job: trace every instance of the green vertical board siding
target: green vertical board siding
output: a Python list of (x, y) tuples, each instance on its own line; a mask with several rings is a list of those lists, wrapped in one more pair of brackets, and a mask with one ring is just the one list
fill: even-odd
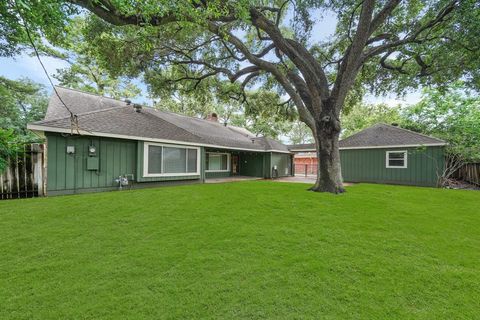
[(290, 176), (291, 174), (291, 155), (289, 154), (277, 153), (271, 153), (271, 160), (270, 171), (271, 173), (272, 169), (275, 165), (277, 166), (278, 174), (279, 177)]
[(264, 178), (270, 179), (272, 175), (272, 154), (271, 152), (264, 154), (264, 166), (263, 164), (264, 170), (263, 168), (264, 174)]
[[(266, 164), (267, 160), (267, 155), (269, 159), (269, 153), (253, 152), (243, 151), (228, 149), (217, 149), (207, 148), (205, 152), (215, 152), (230, 153), (231, 157), (234, 156), (235, 155), (239, 156), (239, 175), (245, 176), (260, 177), (264, 177)], [(228, 177), (232, 175), (232, 167), (231, 158), (230, 159), (230, 172), (205, 172), (206, 178), (215, 178)]]
[(264, 156), (269, 154), (264, 153), (248, 152), (240, 152), (240, 175), (245, 176), (260, 177), (264, 177)]
[[(230, 155), (229, 171), (223, 172), (209, 172), (205, 171), (205, 179), (206, 178), (223, 178), (232, 176), (232, 156), (237, 154), (239, 153), (233, 150), (217, 149), (207, 148), (205, 152), (206, 153), (216, 153), (214, 152), (223, 153), (229, 153)], [(205, 169), (206, 171), (206, 154), (204, 160)]]
[[(439, 174), (444, 166), (444, 147), (427, 147), (425, 148), (402, 148), (368, 149), (340, 150), (343, 181), (350, 182), (365, 182), (386, 183), (425, 186), (436, 186)], [(400, 151), (402, 150), (408, 150), (407, 168), (386, 168), (386, 151)]]
[(207, 179), (210, 178), (217, 178), (230, 177), (232, 175), (230, 170), (227, 172), (205, 172), (205, 176)]
[[(136, 169), (135, 165), (136, 157), (136, 148), (137, 142), (132, 140), (126, 140), (94, 137), (78, 136), (63, 136), (56, 134), (47, 133), (47, 191), (65, 191), (65, 193), (74, 193), (81, 189), (92, 189), (113, 188), (117, 187), (114, 179), (121, 175), (130, 174), (136, 175)], [(99, 160), (99, 170), (87, 170), (88, 147), (94, 144)], [(67, 154), (66, 151), (67, 146), (75, 146), (75, 154)]]
[[(255, 152), (243, 151), (228, 149), (219, 149), (207, 148), (205, 152), (217, 152), (230, 153), (231, 157), (235, 155), (239, 156), (239, 175), (245, 176), (260, 177), (264, 177), (266, 157), (270, 153)], [(213, 178), (228, 177), (232, 175), (232, 164), (230, 158), (230, 172), (205, 172), (207, 178)]]

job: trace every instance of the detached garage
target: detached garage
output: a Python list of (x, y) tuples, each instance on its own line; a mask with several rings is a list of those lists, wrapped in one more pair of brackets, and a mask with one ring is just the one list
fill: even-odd
[(436, 186), (444, 165), (445, 157), (444, 153), (445, 141), (391, 125), (383, 124), (377, 124), (340, 141), (340, 148), (343, 181), (350, 182), (366, 182), (400, 184), (424, 186)]

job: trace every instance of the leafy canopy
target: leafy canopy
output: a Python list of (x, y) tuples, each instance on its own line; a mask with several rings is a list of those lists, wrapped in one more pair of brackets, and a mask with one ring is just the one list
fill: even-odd
[(403, 113), (403, 125), (408, 128), (417, 131), (444, 139), (449, 143), (447, 150), (451, 153), (459, 156), (466, 161), (480, 161), (480, 95), (467, 91), (462, 83), (457, 83), (446, 91), (440, 90), (426, 89), (421, 100), (418, 104), (408, 107)]
[(375, 104), (369, 104), (361, 103), (352, 108), (351, 112), (344, 114), (342, 118), (342, 136), (347, 137), (360, 131), (377, 123), (385, 123), (390, 124), (395, 123), (399, 124), (402, 120), (400, 115), (401, 111), (400, 106), (392, 107), (383, 103)]
[(33, 142), (40, 141), (38, 137), (25, 128), (28, 123), (43, 119), (48, 103), (48, 95), (43, 85), (34, 82), (26, 78), (18, 80), (12, 80), (4, 77), (0, 77), (0, 95), (2, 102), (0, 109), (0, 128), (4, 130), (8, 130), (11, 134), (15, 135), (17, 140), (28, 142)]
[(0, 174), (7, 167), (9, 163), (9, 159), (14, 156), (19, 149), (19, 145), (13, 130), (6, 130), (0, 127)]
[[(83, 17), (81, 36), (81, 54), (114, 77), (143, 77), (153, 97), (160, 99), (175, 108), (187, 108), (188, 113), (213, 105), (226, 105), (226, 100), (235, 99), (244, 106), (245, 114), (267, 114), (273, 120), (272, 111), (290, 117), (295, 106), (300, 119), (316, 132), (319, 120), (334, 121), (343, 109), (351, 112), (351, 124), (346, 120), (346, 129), (354, 131), (372, 121), (396, 118), (396, 113), (380, 106), (362, 120), (364, 109), (354, 110), (367, 90), (376, 95), (394, 92), (400, 94), (418, 86), (448, 88), (461, 78), (467, 88), (479, 89), (480, 45), (478, 39), (480, 32), (480, 4), (474, 0), (451, 1), (445, 0), (318, 1), (314, 0), (288, 1), (175, 1), (75, 0), (67, 1), (53, 0), (39, 1), (17, 0), (0, 4), (0, 12), (6, 17), (1, 21), (2, 55), (11, 54), (18, 45), (25, 44), (24, 23), (31, 27), (35, 42), (45, 37), (51, 44), (76, 48), (75, 24), (78, 15)], [(471, 128), (470, 122), (463, 122), (458, 118), (475, 119), (475, 103), (463, 100), (464, 104), (445, 107), (441, 103), (434, 111), (425, 105), (410, 111), (406, 118), (425, 120), (439, 113), (441, 119), (456, 120), (457, 125), (443, 123), (436, 126), (453, 131), (463, 125)], [(330, 39), (320, 39), (314, 35), (322, 15), (334, 15), (337, 20), (336, 32)], [(73, 68), (60, 74), (58, 78), (70, 83), (86, 83), (77, 75), (82, 73)], [(334, 105), (333, 117), (322, 114), (330, 103)], [(425, 132), (441, 132), (430, 125), (418, 129)], [(192, 106), (197, 99), (202, 106)], [(91, 61), (82, 61), (87, 66)]]
[[(308, 122), (319, 115), (308, 108), (309, 100), (316, 99), (309, 78), (325, 73), (327, 87), (318, 88), (321, 100), (327, 100), (331, 94), (340, 106), (353, 104), (361, 98), (366, 90), (379, 94), (393, 91), (401, 93), (410, 88), (426, 85), (446, 86), (461, 78), (470, 87), (479, 88), (479, 45), (480, 23), (479, 2), (474, 0), (450, 1), (443, 0), (375, 1), (320, 1), (316, 0), (282, 1), (177, 1), (73, 0), (69, 1), (51, 0), (40, 1), (19, 0), (2, 3), (0, 11), (8, 17), (2, 23), (3, 30), (13, 30), (3, 36), (8, 44), (24, 43), (24, 32), (15, 10), (19, 10), (29, 25), (36, 30), (35, 38), (46, 37), (52, 44), (58, 44), (64, 34), (69, 32), (68, 23), (77, 15), (85, 15), (82, 6), (99, 18), (88, 17), (88, 54), (98, 60), (99, 66), (118, 76), (144, 76), (148, 83), (181, 82), (184, 89), (197, 90), (199, 82), (211, 77), (236, 84), (229, 88), (228, 97), (245, 100), (244, 88), (271, 90), (299, 109), (301, 119)], [(314, 34), (323, 15), (334, 15), (338, 21), (334, 37), (328, 39), (318, 39)], [(368, 25), (371, 31), (365, 43), (355, 41), (363, 30), (362, 15), (371, 9), (373, 18)], [(322, 70), (309, 74), (308, 65)], [(361, 61), (353, 65), (348, 59)], [(306, 64), (295, 57), (306, 59)], [(356, 45), (362, 46), (358, 52)]]

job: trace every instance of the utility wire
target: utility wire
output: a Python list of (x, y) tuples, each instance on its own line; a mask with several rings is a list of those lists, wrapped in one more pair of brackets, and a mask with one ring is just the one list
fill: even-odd
[(66, 109), (70, 113), (71, 131), (71, 135), (75, 129), (79, 135), (80, 134), (77, 115), (75, 115), (63, 100), (57, 90), (51, 79), (49, 74), (41, 59), (38, 51), (28, 28), (27, 22), (21, 13), (21, 10), (19, 9), (16, 1), (14, 1), (17, 11), (23, 23), (23, 26), (26, 32), (29, 41), (42, 68), (46, 76), (56, 95), (61, 103)]

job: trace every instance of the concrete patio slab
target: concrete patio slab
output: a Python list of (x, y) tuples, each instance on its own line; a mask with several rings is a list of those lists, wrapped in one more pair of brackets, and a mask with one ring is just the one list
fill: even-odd
[(231, 176), (233, 177), (215, 178), (209, 178), (205, 180), (205, 183), (219, 183), (234, 182), (241, 181), (258, 180), (262, 180), (263, 178), (256, 177), (240, 176)]

